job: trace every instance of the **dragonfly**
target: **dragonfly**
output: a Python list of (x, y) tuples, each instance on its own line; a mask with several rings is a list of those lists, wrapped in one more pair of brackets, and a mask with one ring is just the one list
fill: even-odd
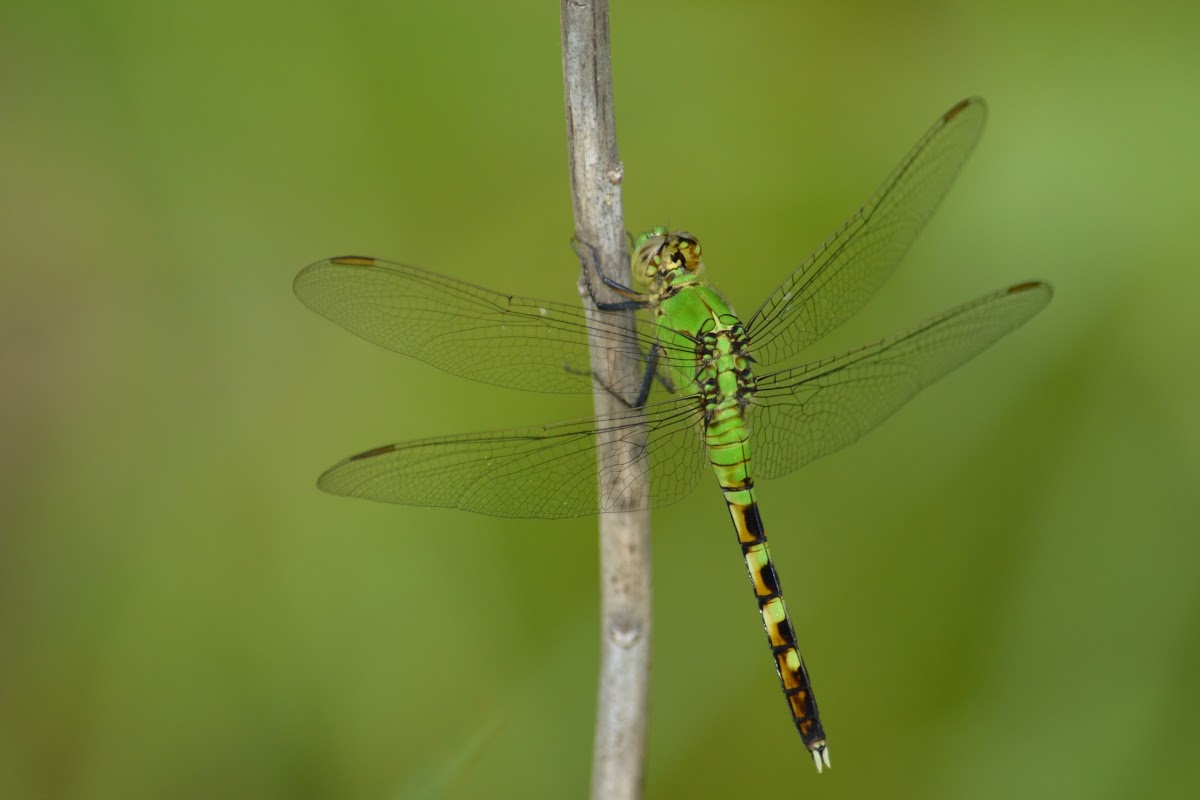
[[(711, 467), (732, 520), (791, 718), (819, 772), (830, 764), (828, 743), (809, 676), (767, 544), (755, 478), (779, 478), (862, 437), (919, 392), (1036, 315), (1052, 298), (1051, 286), (1039, 281), (1020, 282), (950, 309), (900, 333), (827, 357), (801, 361), (802, 353), (857, 312), (890, 276), (943, 198), (980, 136), (988, 113), (982, 98), (967, 98), (941, 115), (861, 208), (785, 278), (744, 323), (703, 278), (700, 242), (691, 233), (654, 228), (633, 241), (630, 286), (611, 279), (578, 247), (585, 274), (615, 289), (622, 300), (602, 304), (589, 316), (583, 307), (493, 292), (434, 272), (368, 257), (346, 256), (315, 262), (296, 275), (293, 290), (305, 305), (362, 338), (459, 376), (490, 384), (538, 392), (592, 392), (595, 376), (589, 366), (589, 337), (638, 361), (637, 383), (603, 386), (624, 401), (614, 413), (542, 426), (427, 438), (384, 445), (348, 457), (321, 474), (317, 487), (332, 494), (406, 505), (446, 507), (501, 517), (564, 518), (665, 506), (686, 497)], [(635, 475), (634, 493), (602, 491), (618, 475)], [(640, 309), (632, 328), (607, 311)], [(597, 440), (622, 444), (598, 452)]]

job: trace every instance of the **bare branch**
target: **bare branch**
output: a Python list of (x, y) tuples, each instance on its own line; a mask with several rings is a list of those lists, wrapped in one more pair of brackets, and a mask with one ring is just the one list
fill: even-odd
[[(600, 518), (601, 626), (600, 669), (591, 790), (593, 800), (633, 800), (642, 796), (649, 678), (651, 618), (651, 574), (649, 513), (643, 511), (602, 514)], [(621, 199), (622, 167), (617, 153), (613, 107), (607, 0), (561, 0), (562, 42), (566, 118), (576, 237), (583, 252), (594, 256), (598, 264), (584, 262), (584, 269), (599, 267), (609, 276), (628, 285), (629, 273)], [(592, 339), (592, 369), (611, 386), (637, 386), (637, 361)], [(620, 504), (629, 508), (646, 508), (646, 482), (606, 470), (601, 473), (600, 497), (614, 498), (623, 486), (633, 493)], [(613, 394), (598, 385), (593, 392), (597, 415), (625, 409)], [(582, 279), (580, 289), (591, 315), (625, 313), (632, 333), (632, 312), (597, 312)], [(613, 448), (630, 447), (628, 441), (598, 441), (600, 463)], [(592, 280), (596, 292), (612, 291)]]

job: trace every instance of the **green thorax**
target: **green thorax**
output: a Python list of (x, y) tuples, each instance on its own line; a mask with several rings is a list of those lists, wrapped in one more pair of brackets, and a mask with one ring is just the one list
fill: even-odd
[[(744, 406), (753, 390), (753, 380), (745, 352), (746, 342), (743, 325), (726, 301), (701, 280), (701, 248), (696, 238), (686, 232), (670, 232), (659, 226), (636, 239), (632, 263), (633, 279), (638, 288), (643, 289), (655, 316), (659, 340), (668, 356), (664, 365), (676, 390), (684, 393), (697, 392), (705, 396), (706, 411), (710, 413), (718, 407)], [(695, 352), (695, 359), (683, 358), (682, 353)]]

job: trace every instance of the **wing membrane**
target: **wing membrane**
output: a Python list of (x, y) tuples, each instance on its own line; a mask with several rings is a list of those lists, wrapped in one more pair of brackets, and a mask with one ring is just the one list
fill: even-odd
[[(545, 426), (427, 439), (381, 447), (346, 459), (325, 472), (318, 481), (319, 488), (330, 493), (408, 505), (451, 507), (493, 516), (531, 518), (567, 518), (611, 511), (630, 511), (673, 503), (690, 492), (705, 469), (700, 409), (695, 398), (682, 398), (610, 415)], [(597, 437), (616, 443), (605, 463), (597, 464)], [(611, 496), (598, 498), (598, 468), (612, 488)], [(630, 482), (642, 499), (626, 506), (620, 503)]]
[[(636, 333), (623, 328), (622, 316), (599, 314), (590, 322), (583, 307), (497, 293), (417, 268), (365, 257), (344, 257), (317, 262), (300, 271), (294, 282), (294, 292), (305, 305), (367, 341), (415, 358), (450, 373), (494, 385), (541, 392), (590, 392), (592, 388), (588, 349), (588, 332), (643, 362), (654, 339), (651, 323), (638, 319)], [(621, 392), (635, 387), (609, 387)]]
[(755, 470), (767, 478), (781, 477), (811, 461), (845, 447), (887, 419), (916, 394), (1037, 314), (1049, 301), (1053, 292), (1045, 283), (1024, 283), (977, 299), (928, 320), (910, 331), (813, 363), (760, 378), (751, 413)]
[(755, 359), (764, 364), (781, 364), (840, 325), (861, 308), (892, 273), (953, 182), (980, 135), (987, 115), (982, 98), (969, 98), (945, 113), (922, 137), (872, 197), (774, 291), (746, 325)]

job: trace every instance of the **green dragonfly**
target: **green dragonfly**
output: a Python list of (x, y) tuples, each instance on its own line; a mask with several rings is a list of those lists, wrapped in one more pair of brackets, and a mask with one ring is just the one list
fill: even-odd
[[(768, 549), (753, 476), (776, 478), (847, 445), (884, 421), (914, 395), (1037, 314), (1051, 300), (1051, 287), (1041, 282), (1020, 283), (960, 305), (899, 334), (829, 357), (788, 367), (787, 363), (857, 312), (891, 274), (950, 186), (980, 136), (987, 114), (983, 100), (971, 97), (943, 114), (909, 152), (870, 200), (781, 283), (745, 324), (701, 278), (701, 246), (693, 235), (656, 228), (636, 239), (631, 259), (633, 286), (617, 284), (580, 248), (589, 287), (593, 274), (626, 298), (599, 309), (645, 308), (632, 330), (611, 313), (588, 316), (582, 307), (497, 293), (434, 273), (369, 257), (338, 257), (308, 265), (294, 280), (295, 293), (308, 307), (363, 338), (457, 375), (495, 385), (542, 392), (592, 392), (588, 335), (639, 361), (638, 383), (605, 387), (626, 402), (617, 413), (545, 426), (430, 438), (382, 446), (351, 456), (324, 472), (317, 485), (329, 493), (408, 505), (450, 507), (501, 517), (560, 518), (664, 506), (685, 497), (711, 465), (731, 515), (792, 719), (819, 771), (830, 763), (827, 742), (808, 675)], [(634, 497), (600, 494), (616, 474), (637, 476)], [(596, 440), (621, 443), (598, 460)]]

